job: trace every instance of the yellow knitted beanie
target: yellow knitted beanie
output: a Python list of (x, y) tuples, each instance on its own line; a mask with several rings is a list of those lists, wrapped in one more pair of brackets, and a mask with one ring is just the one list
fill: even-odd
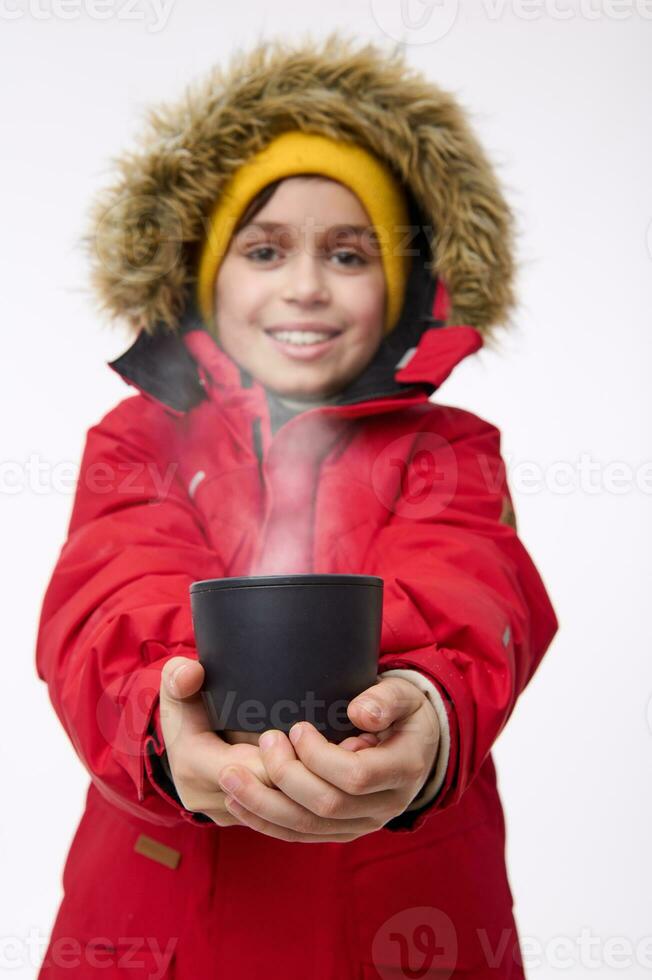
[(406, 198), (400, 183), (387, 166), (376, 156), (357, 144), (329, 138), (318, 134), (292, 130), (281, 134), (236, 171), (218, 201), (210, 217), (209, 230), (201, 249), (198, 271), (197, 298), (200, 311), (207, 325), (212, 321), (215, 279), (238, 221), (250, 201), (268, 184), (279, 179), (302, 173), (317, 173), (342, 183), (355, 193), (368, 213), (377, 236), (386, 281), (387, 299), (384, 332), (389, 333), (396, 324), (402, 308), (410, 261), (405, 235), (409, 227), (409, 216)]

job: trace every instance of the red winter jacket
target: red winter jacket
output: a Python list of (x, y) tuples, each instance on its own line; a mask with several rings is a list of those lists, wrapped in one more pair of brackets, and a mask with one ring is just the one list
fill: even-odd
[[(429, 399), (456, 364), (483, 344), (479, 331), (434, 319), (398, 362), (376, 359), (335, 405), (303, 411), (273, 432), (265, 389), (225, 355), (201, 324), (188, 320), (180, 336), (140, 334), (131, 349), (110, 365), (138, 390), (89, 429), (68, 533), (43, 601), (36, 664), (62, 724), (90, 777), (86, 807), (64, 866), (63, 898), (39, 978), (165, 976), (180, 980), (278, 978), (321, 980), (454, 976), (523, 977), (504, 855), (504, 826), (491, 749), (558, 629), (555, 615), (539, 574), (516, 534), (497, 428), (471, 413)], [(373, 574), (385, 579), (379, 672), (409, 670), (439, 695), (446, 709), (446, 766), (433, 799), (354, 842), (305, 845), (274, 840), (244, 827), (219, 828), (205, 815), (185, 811), (160, 761), (164, 751), (158, 701), (161, 669), (172, 655), (196, 656), (187, 590), (195, 579), (281, 571)], [(447, 296), (441, 283), (433, 312), (437, 317)], [(278, 544), (283, 545), (288, 568), (278, 567)]]

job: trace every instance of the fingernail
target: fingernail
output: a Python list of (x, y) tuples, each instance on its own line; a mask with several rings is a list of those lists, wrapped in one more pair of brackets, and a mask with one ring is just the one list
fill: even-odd
[(259, 746), (265, 749), (269, 749), (273, 747), (277, 740), (275, 731), (266, 731), (260, 736), (259, 741)]
[(361, 701), (357, 704), (369, 714), (376, 719), (380, 719), (382, 715), (382, 710), (376, 703), (368, 701)]
[(169, 680), (170, 686), (175, 694), (179, 694), (178, 684), (177, 682), (178, 678), (183, 671), (187, 669), (188, 664), (182, 664), (174, 670)]
[(304, 728), (300, 725), (295, 725), (290, 731), (289, 736), (293, 744), (297, 743), (303, 734)]
[(376, 744), (378, 740), (377, 736), (372, 733), (362, 733), (359, 737), (364, 741), (374, 745)]
[(242, 784), (235, 770), (231, 769), (225, 771), (220, 780), (220, 785), (229, 792), (234, 792), (238, 790)]

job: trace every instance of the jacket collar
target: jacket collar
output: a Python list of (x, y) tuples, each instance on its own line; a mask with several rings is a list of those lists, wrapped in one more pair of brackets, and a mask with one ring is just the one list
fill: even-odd
[[(428, 398), (463, 358), (478, 350), (484, 344), (479, 330), (467, 325), (444, 326), (448, 301), (446, 287), (425, 271), (421, 263), (417, 263), (409, 281), (403, 311), (396, 327), (383, 341), (374, 357), (365, 370), (346, 387), (329, 409), (372, 402), (382, 399), (412, 395)], [(128, 350), (107, 364), (126, 382), (162, 404), (174, 414), (185, 415), (207, 397), (206, 386), (212, 383), (229, 390), (249, 388), (258, 384), (245, 369), (241, 368), (226, 355), (206, 328), (189, 293), (185, 309), (176, 333), (162, 331), (149, 334), (142, 330)]]

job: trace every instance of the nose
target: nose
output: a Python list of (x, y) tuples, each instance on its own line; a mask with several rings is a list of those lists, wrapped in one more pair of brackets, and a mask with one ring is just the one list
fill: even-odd
[(314, 253), (308, 248), (298, 248), (295, 253), (291, 262), (287, 263), (286, 268), (287, 275), (284, 287), (284, 299), (289, 302), (293, 302), (308, 306), (316, 304), (323, 304), (330, 301), (330, 292), (326, 276), (321, 264), (319, 255)]

